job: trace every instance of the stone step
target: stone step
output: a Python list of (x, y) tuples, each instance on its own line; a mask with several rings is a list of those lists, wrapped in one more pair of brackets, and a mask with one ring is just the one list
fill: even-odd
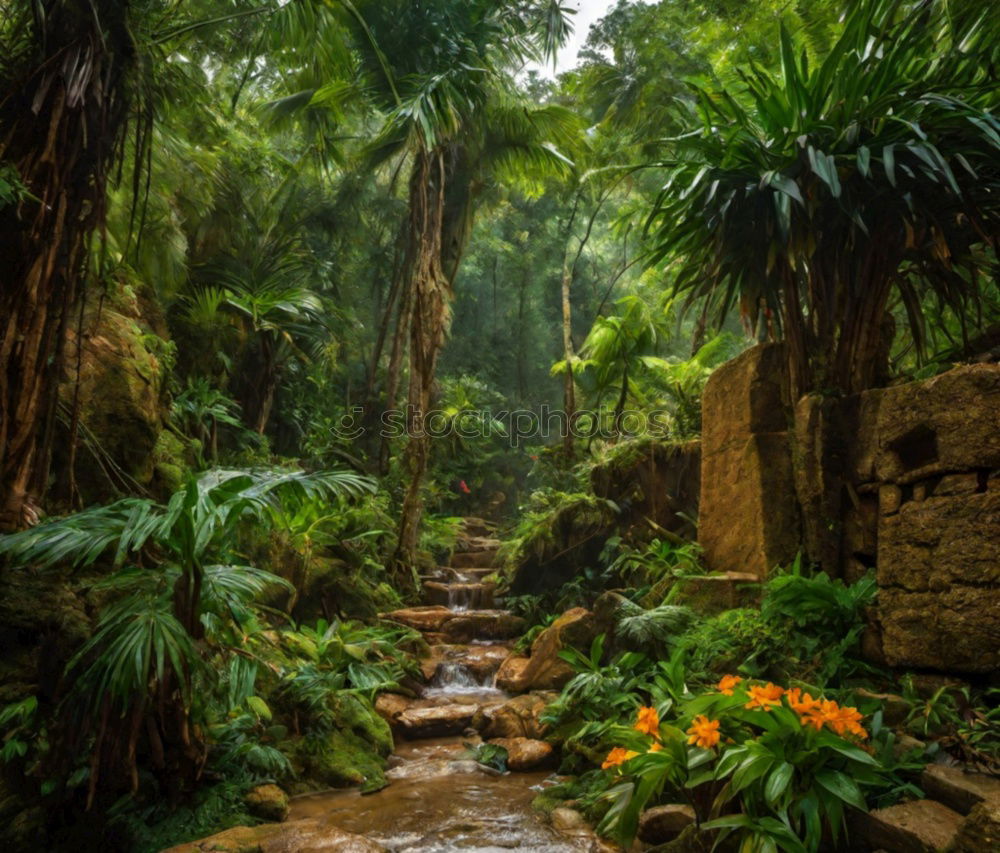
[(461, 734), (469, 727), (480, 706), (476, 704), (449, 704), (435, 707), (411, 707), (396, 716), (396, 723), (401, 733), (409, 739), (441, 737)]
[(966, 815), (978, 804), (985, 801), (1000, 806), (1000, 779), (977, 772), (967, 772), (958, 767), (935, 764), (927, 766), (921, 776), (919, 785), (924, 791), (927, 797), (938, 801), (957, 812)]
[(492, 537), (478, 536), (474, 536), (468, 537), (460, 536), (457, 541), (457, 549), (466, 552), (491, 551), (498, 551), (501, 545), (501, 540)]
[(465, 551), (453, 553), (450, 562), (451, 567), (462, 570), (473, 568), (493, 568), (497, 552), (496, 550), (483, 550), (481, 551)]
[(881, 850), (887, 853), (937, 853), (948, 848), (956, 836), (963, 821), (961, 814), (934, 800), (924, 799), (900, 803), (868, 813), (853, 812), (851, 816), (852, 849), (867, 850)]
[(481, 518), (475, 517), (467, 517), (462, 519), (462, 533), (468, 537), (487, 537), (492, 535), (496, 530), (496, 525)]
[(451, 582), (427, 581), (423, 583), (424, 599), (428, 605), (442, 605), (457, 610), (490, 609), (494, 607), (493, 593), (497, 584), (490, 582)]
[(474, 645), (436, 644), (432, 646), (430, 656), (422, 661), (421, 666), (425, 679), (429, 681), (439, 679), (449, 667), (460, 667), (482, 684), (492, 684), (493, 677), (500, 665), (510, 655), (510, 649), (503, 644)]
[(455, 611), (443, 606), (423, 606), (407, 608), (380, 614), (380, 618), (399, 623), (434, 636), (434, 640), (441, 640), (451, 643), (467, 643), (477, 640), (502, 640), (517, 637), (525, 631), (526, 625), (522, 618), (503, 610), (481, 610)]

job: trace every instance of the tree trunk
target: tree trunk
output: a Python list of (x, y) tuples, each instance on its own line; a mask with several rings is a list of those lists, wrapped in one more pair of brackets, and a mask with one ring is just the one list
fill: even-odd
[(572, 425), (575, 414), (575, 379), (573, 369), (574, 348), (572, 338), (572, 324), (571, 287), (574, 265), (569, 264), (568, 257), (564, 262), (561, 290), (563, 356), (565, 363), (563, 398), (566, 431), (563, 440), (563, 451), (566, 463), (571, 465), (574, 455), (574, 440)]
[(410, 202), (409, 223), (411, 245), (409, 279), (411, 298), (408, 410), (406, 418), (409, 438), (404, 461), (410, 480), (404, 498), (394, 562), (401, 579), (409, 580), (415, 561), (423, 506), (422, 488), (429, 461), (430, 443), (424, 429), (424, 417), (429, 409), (438, 356), (445, 341), (450, 319), (451, 283), (442, 263), (442, 232), (448, 171), (446, 151), (436, 149), (417, 153), (410, 182), (409, 197)]
[(8, 260), (0, 293), (0, 529), (15, 529), (31, 522), (46, 489), (59, 378), (63, 363), (66, 326), (82, 286), (90, 236), (104, 220), (108, 174), (120, 144), (126, 119), (124, 76), (134, 63), (134, 50), (127, 28), (129, 3), (96, 0), (92, 3), (45, 0), (39, 4), (33, 29), (33, 50), (26, 62), (0, 82), (0, 161), (12, 164), (29, 194), (0, 209), (0, 240)]

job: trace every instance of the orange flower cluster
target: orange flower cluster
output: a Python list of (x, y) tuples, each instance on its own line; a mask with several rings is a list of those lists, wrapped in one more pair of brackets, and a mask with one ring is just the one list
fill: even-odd
[(687, 743), (706, 749), (714, 747), (720, 740), (719, 728), (720, 720), (710, 720), (704, 715), (697, 715), (694, 719), (691, 726), (687, 731), (690, 736)]
[(740, 684), (743, 680), (741, 677), (733, 675), (725, 675), (718, 683), (717, 688), (721, 693), (728, 696), (732, 696), (734, 692), (734, 688)]
[(637, 719), (633, 729), (659, 739), (659, 728), (660, 722), (658, 714), (655, 708), (651, 707), (641, 707), (637, 714)]
[[(637, 731), (651, 736), (655, 739), (648, 752), (657, 752), (662, 750), (662, 746), (659, 742), (659, 728), (660, 722), (657, 710), (652, 707), (641, 707), (638, 712), (636, 721), (633, 727)], [(617, 746), (611, 750), (602, 764), (602, 769), (608, 769), (619, 766), (640, 753)]]
[(781, 704), (781, 699), (785, 692), (783, 688), (772, 683), (768, 682), (765, 686), (756, 685), (752, 685), (747, 688), (747, 692), (749, 700), (744, 707), (748, 709), (752, 709), (759, 708), (765, 711), (769, 711), (773, 708)]
[(608, 769), (619, 766), (639, 754), (635, 751), (627, 750), (621, 747), (617, 747), (611, 750), (601, 766), (602, 769)]

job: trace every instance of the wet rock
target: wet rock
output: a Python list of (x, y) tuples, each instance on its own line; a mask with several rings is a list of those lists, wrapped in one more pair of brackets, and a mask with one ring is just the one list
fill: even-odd
[(982, 853), (1000, 850), (1000, 802), (992, 801), (981, 802), (973, 808), (961, 826), (948, 853)]
[(386, 613), (380, 614), (381, 618), (400, 623), (420, 631), (439, 632), (446, 621), (453, 617), (454, 613), (446, 607), (438, 605), (406, 608)]
[(975, 806), (986, 800), (1000, 807), (1000, 779), (985, 774), (974, 772), (966, 772), (960, 768), (935, 764), (927, 767), (920, 776), (919, 787), (924, 790), (926, 796), (939, 801), (961, 814), (969, 814)]
[(472, 722), (473, 726), (482, 733), (485, 738), (511, 738), (524, 737), (534, 739), (541, 739), (547, 731), (547, 726), (538, 719), (547, 706), (559, 696), (552, 691), (526, 694), (515, 697), (501, 704), (482, 708), (475, 716)]
[(433, 707), (410, 708), (398, 715), (397, 722), (403, 734), (410, 739), (437, 737), (460, 734), (468, 727), (479, 709), (479, 706), (472, 704), (451, 704)]
[(518, 692), (525, 681), (523, 674), (529, 663), (529, 658), (518, 655), (510, 655), (501, 663), (496, 675), (496, 685), (499, 689), (509, 692)]
[(871, 850), (905, 851), (909, 853), (935, 853), (948, 847), (956, 835), (963, 820), (962, 816), (940, 803), (925, 799), (900, 803), (868, 813), (853, 811), (849, 818), (853, 839), (862, 840)]
[(491, 536), (483, 535), (467, 535), (459, 538), (458, 542), (458, 546), (461, 552), (469, 553), (472, 552), (489, 551), (496, 552), (500, 547), (501, 541)]
[(426, 602), (430, 605), (439, 605), (451, 608), (488, 609), (494, 606), (494, 592), (496, 584), (492, 582), (476, 582), (459, 580), (450, 582), (427, 581), (423, 584), (424, 595)]
[(695, 814), (691, 806), (680, 804), (667, 804), (646, 809), (641, 814), (639, 819), (638, 836), (642, 841), (651, 844), (661, 844), (674, 840), (690, 825), (695, 822)]
[(579, 812), (573, 809), (566, 807), (558, 807), (553, 809), (549, 816), (550, 821), (553, 827), (559, 831), (565, 833), (578, 833), (589, 834), (590, 829), (584, 816)]
[(522, 618), (506, 611), (490, 610), (452, 613), (450, 618), (442, 625), (442, 631), (452, 643), (468, 643), (477, 639), (508, 639), (518, 636), (524, 632), (526, 625)]
[(505, 748), (508, 754), (507, 767), (513, 771), (525, 771), (533, 769), (551, 762), (554, 756), (554, 748), (545, 741), (523, 737), (515, 737), (513, 738), (494, 738), (488, 742)]
[(249, 813), (254, 816), (270, 822), (282, 822), (287, 818), (289, 810), (289, 802), (287, 794), (279, 787), (273, 784), (257, 785), (244, 795), (244, 802)]
[(459, 552), (453, 554), (451, 560), (451, 566), (457, 569), (480, 568), (491, 568), (495, 566), (496, 550), (481, 550), (477, 551)]
[(443, 668), (459, 667), (478, 683), (487, 684), (491, 681), (498, 668), (509, 655), (509, 648), (499, 644), (456, 645), (451, 644), (438, 644), (431, 647), (431, 656), (420, 664), (426, 680), (431, 680), (441, 676)]
[(235, 827), (201, 840), (172, 847), (162, 853), (268, 853), (319, 853), (325, 851), (340, 853), (384, 853), (386, 848), (361, 836), (346, 832), (312, 818), (288, 822), (264, 824), (254, 827)]
[(393, 728), (398, 727), (398, 716), (408, 709), (412, 700), (405, 696), (391, 693), (382, 693), (376, 699), (374, 707), (376, 712)]
[(561, 689), (575, 673), (572, 667), (559, 656), (559, 652), (571, 646), (586, 651), (597, 632), (597, 623), (592, 613), (584, 608), (575, 608), (564, 613), (536, 637), (532, 644), (529, 662), (522, 667), (512, 663), (504, 673), (504, 688), (513, 691)]

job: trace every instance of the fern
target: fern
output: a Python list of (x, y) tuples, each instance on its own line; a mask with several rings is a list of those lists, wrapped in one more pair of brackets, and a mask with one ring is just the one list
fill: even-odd
[(628, 608), (628, 613), (620, 618), (617, 624), (615, 635), (620, 642), (630, 648), (649, 653), (658, 654), (674, 646), (683, 633), (695, 622), (695, 614), (687, 607), (663, 605), (647, 610), (631, 605), (637, 609)]

